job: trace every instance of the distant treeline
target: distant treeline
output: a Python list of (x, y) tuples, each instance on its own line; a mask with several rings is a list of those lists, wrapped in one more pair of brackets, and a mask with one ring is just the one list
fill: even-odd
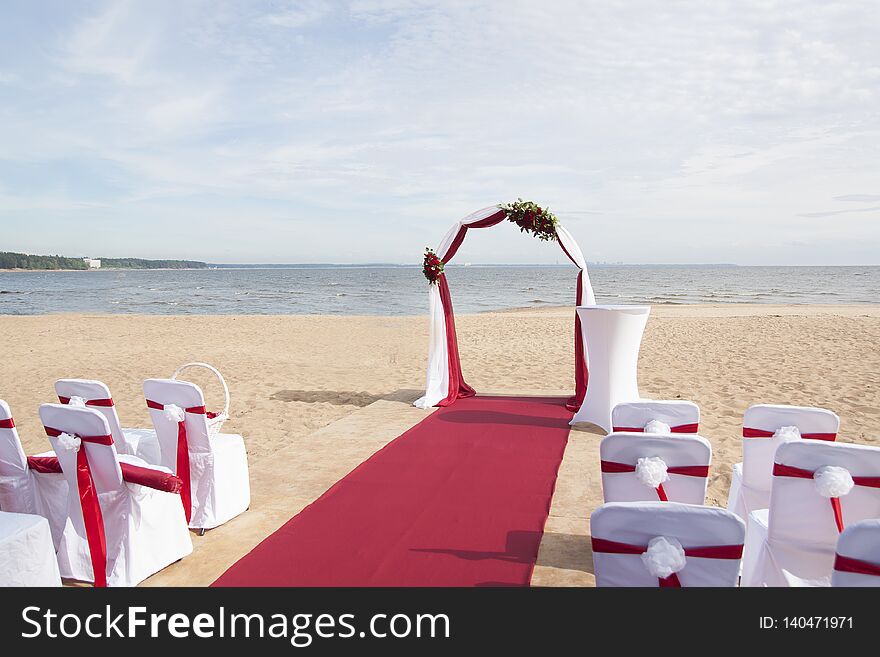
[[(7, 252), (0, 252), (0, 269), (51, 270), (86, 270), (91, 267), (81, 258), (71, 258), (60, 256), (46, 256)], [(167, 260), (151, 260), (132, 258), (100, 258), (103, 268), (136, 269), (204, 269), (208, 267), (207, 263), (195, 261)]]
[(61, 269), (69, 269), (84, 270), (89, 268), (88, 264), (84, 262), (81, 258), (70, 258), (59, 256), (39, 256), (8, 252), (0, 252), (0, 269), (54, 270)]
[(206, 263), (197, 261), (179, 260), (149, 260), (133, 258), (100, 258), (103, 267), (113, 268), (136, 269), (204, 269), (208, 267)]

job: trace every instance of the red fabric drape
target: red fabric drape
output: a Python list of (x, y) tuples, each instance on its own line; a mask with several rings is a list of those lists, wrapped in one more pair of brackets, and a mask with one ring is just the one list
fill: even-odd
[[(742, 434), (744, 438), (772, 438), (776, 432), (766, 430), (744, 427)], [(831, 441), (836, 441), (837, 433), (802, 433), (800, 438), (807, 439)]]
[[(575, 329), (574, 333), (575, 345), (575, 395), (567, 400), (566, 406), (569, 410), (577, 412), (582, 404), (586, 393), (589, 375), (583, 344), (583, 334), (580, 317), (575, 309)], [(579, 269), (577, 280), (576, 299), (576, 306), (583, 304), (583, 270)], [(574, 265), (579, 265), (559, 240), (560, 246), (565, 254)]]
[[(774, 463), (773, 476), (779, 476), (809, 479), (813, 479), (815, 473), (812, 471), (782, 464)], [(843, 532), (845, 527), (842, 515), (842, 510), (840, 498), (836, 497), (829, 498), (837, 527), (839, 532)], [(880, 477), (873, 477), (853, 476), (852, 478), (855, 485), (860, 486), (876, 488), (880, 488)]]
[(440, 401), (437, 405), (442, 407), (450, 405), (459, 398), (475, 396), (475, 390), (464, 381), (460, 361), (451, 296), (445, 274), (441, 274), (437, 282), (444, 309), (448, 359), (448, 393), (446, 398)]
[[(445, 274), (441, 274), (437, 281), (444, 309), (448, 358), (449, 382), (448, 396), (436, 405), (441, 407), (450, 405), (457, 399), (475, 395), (474, 389), (465, 382), (462, 373), (455, 329), (454, 316), (450, 294)], [(588, 382), (588, 370), (584, 353), (582, 329), (579, 317), (575, 312), (575, 395), (566, 401), (567, 410), (577, 411), (582, 403), (585, 396)], [(439, 255), (444, 264), (449, 263), (462, 244), (469, 229), (491, 227), (506, 220), (506, 212), (499, 210), (488, 217), (460, 228), (445, 253)], [(583, 286), (583, 270), (578, 270), (576, 306), (582, 304)], [(571, 256), (560, 241), (560, 246), (567, 257), (576, 265), (578, 264)]]
[[(120, 461), (120, 467), (124, 481), (148, 487), (153, 489), (171, 493), (179, 493), (181, 488), (181, 480), (175, 475), (152, 468), (138, 466)], [(57, 457), (51, 456), (42, 457), (36, 456), (28, 456), (27, 463), (29, 469), (42, 474), (63, 473)]]
[[(94, 587), (107, 587), (106, 568), (107, 562), (105, 528), (97, 491), (91, 471), (85, 444), (89, 443), (105, 445), (113, 445), (112, 436), (77, 436), (82, 442), (77, 452), (76, 471), (77, 487), (93, 569)], [(63, 431), (49, 427), (44, 427), (48, 436), (59, 437)]]
[[(670, 427), (670, 432), (680, 434), (689, 434), (698, 433), (699, 425), (697, 423), (690, 424), (678, 425)], [(631, 432), (644, 433), (644, 427), (622, 427), (614, 426), (612, 429), (613, 432)]]
[[(465, 382), (461, 368), (451, 296), (445, 274), (441, 274), (437, 281), (444, 311), (444, 317), (446, 332), (449, 380), (447, 397), (440, 401), (437, 406), (443, 407), (451, 404), (460, 398), (475, 396), (475, 390)], [(486, 218), (466, 226), (461, 226), (455, 237), (445, 253), (440, 256), (445, 264), (451, 261), (463, 242), (469, 228), (484, 228), (498, 224), (506, 218), (506, 214), (500, 210)]]
[[(743, 545), (739, 545), (727, 545), (684, 548), (685, 557), (719, 559), (742, 559)], [(643, 546), (623, 543), (592, 537), (592, 552), (597, 553), (622, 554), (640, 555), (647, 551), (647, 546)], [(658, 580), (660, 587), (681, 587), (678, 576), (674, 573), (667, 578)]]

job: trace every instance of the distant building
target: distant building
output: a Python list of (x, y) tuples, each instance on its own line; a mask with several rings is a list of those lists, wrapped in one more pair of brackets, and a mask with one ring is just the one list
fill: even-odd
[(101, 268), (101, 259), (94, 259), (86, 257), (82, 259), (89, 267), (93, 269), (97, 269)]

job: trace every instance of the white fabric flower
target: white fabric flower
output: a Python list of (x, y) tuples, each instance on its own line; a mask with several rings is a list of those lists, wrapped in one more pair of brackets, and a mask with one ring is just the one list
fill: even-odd
[(185, 420), (185, 411), (180, 407), (174, 404), (170, 404), (164, 406), (164, 416), (170, 421), (177, 423)]
[(70, 396), (68, 405), (74, 407), (86, 407), (86, 401), (83, 397), (77, 396)]
[(849, 471), (844, 468), (836, 466), (825, 466), (815, 471), (813, 476), (817, 491), (821, 496), (829, 498), (841, 497), (848, 494), (854, 486), (854, 481)]
[(66, 451), (79, 451), (81, 444), (81, 439), (73, 435), (66, 433), (61, 433), (56, 440), (59, 448)]
[(659, 536), (652, 539), (648, 544), (646, 552), (642, 553), (641, 558), (646, 568), (651, 574), (659, 579), (664, 579), (682, 570), (686, 564), (685, 552), (681, 544), (677, 539)]
[(635, 474), (637, 478), (642, 484), (655, 489), (668, 480), (667, 464), (661, 458), (657, 457), (643, 457), (638, 459), (635, 468)]
[(644, 427), (644, 433), (657, 434), (666, 434), (671, 433), (671, 427), (667, 424), (659, 420), (651, 419)]
[(780, 438), (784, 440), (796, 440), (801, 438), (801, 434), (797, 426), (784, 426), (777, 429), (773, 434), (773, 438)]

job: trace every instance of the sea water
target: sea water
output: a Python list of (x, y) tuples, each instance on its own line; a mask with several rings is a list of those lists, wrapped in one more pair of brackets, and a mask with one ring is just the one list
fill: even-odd
[[(284, 268), (253, 268), (186, 270), (104, 270), (77, 272), (0, 272), (0, 314), (39, 314), (65, 312), (126, 313), (174, 315), (195, 314), (280, 314), (415, 315), (428, 313), (427, 284), (418, 266), (293, 266)], [(689, 304), (698, 303), (849, 304), (876, 303), (880, 296), (880, 267), (598, 266), (588, 269), (599, 303)], [(576, 269), (571, 266), (449, 266), (446, 271), (458, 314), (510, 309), (573, 305), (576, 286)]]

